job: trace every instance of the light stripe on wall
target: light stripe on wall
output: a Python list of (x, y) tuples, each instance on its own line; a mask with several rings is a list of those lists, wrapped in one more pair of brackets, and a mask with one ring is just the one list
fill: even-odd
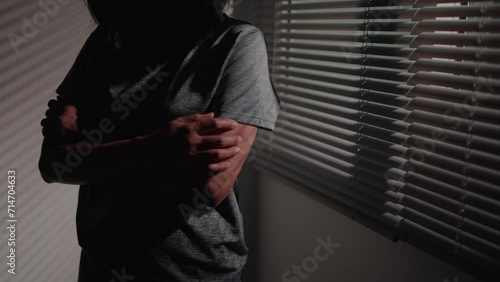
[[(16, 0), (0, 1), (0, 123), (1, 135), (0, 152), (1, 160), (0, 165), (1, 183), (0, 194), (0, 281), (43, 281), (64, 282), (77, 280), (77, 275), (80, 249), (77, 242), (75, 220), (78, 186), (73, 186), (44, 183), (39, 174), (37, 165), (42, 139), (40, 123), (46, 109), (48, 100), (55, 97), (55, 89), (65, 76), (88, 35), (94, 27), (83, 0), (44, 0), (38, 1)], [(17, 221), (15, 235), (15, 275), (8, 272), (9, 251), (8, 240), (10, 235), (7, 210), (7, 172), (10, 168), (16, 170), (15, 209)]]

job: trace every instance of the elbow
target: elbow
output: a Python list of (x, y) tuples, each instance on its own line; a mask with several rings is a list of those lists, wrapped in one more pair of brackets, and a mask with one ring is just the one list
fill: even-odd
[(53, 178), (45, 174), (41, 173), (42, 179), (43, 179), (45, 183), (51, 184), (56, 182)]
[(61, 164), (56, 157), (56, 152), (51, 149), (42, 149), (42, 151), (38, 164), (39, 171), (42, 178), (46, 183), (64, 183), (64, 178), (65, 180), (67, 177), (67, 174), (65, 178), (64, 175), (72, 172), (72, 168), (71, 168), (64, 164)]
[(231, 190), (229, 189), (218, 189), (218, 191), (213, 192), (213, 197), (211, 201), (211, 206), (216, 207), (224, 201), (228, 196)]
[(219, 205), (226, 199), (228, 195), (224, 196), (226, 197), (218, 197), (214, 198), (212, 202), (211, 201), (211, 206), (213, 207), (217, 207)]
[(42, 145), (41, 152), (38, 162), (38, 166), (39, 172), (41, 176), (44, 181), (45, 182), (50, 184), (56, 182), (55, 179), (55, 173), (53, 169), (51, 164), (54, 160), (53, 156), (54, 154), (54, 150), (51, 146), (47, 146), (49, 145), (45, 139)]
[(39, 161), (38, 164), (39, 171), (42, 178), (46, 183), (52, 183), (56, 182), (55, 179), (55, 174), (51, 168), (50, 161), (49, 161), (45, 158), (42, 156)]
[(42, 178), (46, 183), (65, 183), (70, 177), (74, 169), (73, 167), (64, 162), (66, 156), (64, 152), (66, 152), (57, 146), (48, 146), (44, 143), (42, 146), (41, 154), (39, 159), (38, 166), (39, 171)]
[(222, 186), (221, 183), (210, 182), (206, 185), (206, 188), (205, 192), (210, 200), (209, 206), (216, 207), (224, 201), (228, 196), (232, 190), (232, 185), (228, 183), (224, 183)]

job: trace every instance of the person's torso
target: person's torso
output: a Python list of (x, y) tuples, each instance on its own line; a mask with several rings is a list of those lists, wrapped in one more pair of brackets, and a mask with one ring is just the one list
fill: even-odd
[[(196, 202), (188, 203), (166, 197), (150, 190), (140, 180), (134, 181), (133, 177), (125, 180), (118, 179), (110, 183), (96, 183), (81, 186), (77, 216), (77, 223), (79, 242), (83, 248), (114, 263), (129, 263), (134, 264), (153, 277), (167, 277), (173, 281), (182, 281), (183, 277), (205, 277), (199, 281), (211, 281), (212, 277), (232, 277), (240, 271), (246, 261), (247, 249), (244, 241), (241, 215), (234, 192), (216, 208), (196, 204), (201, 199), (192, 199)], [(87, 110), (79, 114), (81, 128), (89, 133), (90, 139), (102, 133), (102, 142), (117, 140), (145, 134), (165, 126), (171, 120), (177, 117), (210, 111), (213, 106), (211, 102), (227, 56), (237, 35), (227, 31), (218, 34), (200, 46), (172, 51), (171, 55), (158, 60), (145, 55), (123, 54), (110, 54), (105, 48), (93, 50), (87, 71), (86, 95), (82, 100)], [(110, 121), (105, 131), (99, 129), (104, 119)], [(96, 39), (97, 46), (106, 45), (105, 37)], [(226, 27), (238, 24), (235, 20)]]

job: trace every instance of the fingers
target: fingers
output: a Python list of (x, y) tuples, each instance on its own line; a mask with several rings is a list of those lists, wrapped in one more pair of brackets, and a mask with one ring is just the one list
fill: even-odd
[(198, 152), (197, 157), (202, 163), (210, 164), (214, 163), (218, 163), (231, 158), (237, 155), (238, 155), (241, 150), (239, 147), (230, 147), (232, 148), (216, 149), (209, 150)]
[(200, 145), (198, 146), (198, 150), (206, 150), (220, 148), (226, 148), (238, 146), (243, 140), (241, 136), (202, 136), (202, 140)]
[(41, 120), (40, 124), (42, 127), (42, 132), (43, 136), (47, 138), (52, 137), (58, 134), (61, 127), (61, 124), (59, 119), (59, 115), (62, 113), (63, 109), (62, 107), (59, 108), (57, 104), (58, 102), (54, 100), (50, 100), (48, 106), (49, 104), (49, 109), (47, 110), (45, 114), (45, 118)]
[(45, 113), (45, 118), (41, 120), (40, 124), (42, 127), (42, 133), (45, 138), (59, 138), (64, 136), (78, 131), (77, 117), (77, 109), (75, 106), (68, 104), (64, 104), (63, 102), (52, 99), (48, 103), (49, 108)]
[(41, 125), (43, 129), (56, 129), (58, 130), (61, 126), (61, 125), (58, 119), (53, 119), (45, 118), (41, 120), (40, 125)]
[(44, 119), (41, 121), (42, 131), (42, 135), (46, 138), (52, 138), (60, 135), (60, 128), (61, 126), (57, 119), (56, 120), (52, 119)]
[(233, 165), (229, 162), (222, 162), (218, 163), (215, 163), (208, 165), (208, 170), (213, 172), (218, 173), (226, 170), (232, 166)]
[(51, 109), (62, 109), (64, 104), (59, 101), (54, 99), (50, 99), (48, 103), (48, 107)]
[(46, 116), (53, 115), (58, 115), (63, 113), (64, 109), (64, 105), (60, 102), (56, 100), (52, 99), (47, 104), (49, 109), (46, 112)]
[(56, 100), (53, 99), (48, 102), (48, 106), (49, 108), (45, 113), (45, 118), (41, 122), (41, 126), (44, 127), (49, 127), (60, 126), (60, 123), (58, 118), (64, 111), (64, 107), (61, 103)]
[(231, 119), (215, 118), (215, 114), (212, 112), (204, 114), (196, 114), (180, 117), (175, 119), (174, 122), (179, 125), (192, 123), (195, 124), (195, 130), (201, 135), (218, 134), (226, 132), (237, 128), (238, 124), (237, 122)]
[(197, 131), (199, 135), (209, 135), (218, 134), (236, 129), (238, 127), (238, 123), (235, 121), (231, 119), (213, 118), (214, 119), (200, 120), (198, 123), (197, 127)]
[(230, 162), (233, 157), (239, 154), (240, 150), (239, 145), (243, 141), (242, 137), (235, 134), (223, 134), (238, 128), (238, 123), (231, 119), (215, 118), (213, 113), (207, 114), (198, 114), (176, 118), (176, 119), (170, 122), (166, 130), (168, 140), (173, 140), (172, 145), (173, 149), (172, 154), (178, 156), (180, 165), (192, 168), (198, 167), (216, 172), (226, 170), (231, 166)]
[(212, 111), (211, 113), (201, 114), (195, 114), (187, 116), (177, 118), (177, 122), (178, 121), (181, 123), (192, 123), (201, 121), (205, 121), (210, 120), (214, 118), (214, 114)]

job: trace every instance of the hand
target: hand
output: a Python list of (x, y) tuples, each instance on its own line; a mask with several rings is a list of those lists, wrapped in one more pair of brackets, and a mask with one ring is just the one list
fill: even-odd
[(49, 140), (61, 142), (63, 140), (72, 138), (76, 136), (79, 131), (78, 124), (78, 111), (76, 107), (72, 105), (63, 103), (57, 100), (51, 99), (48, 104), (49, 109), (46, 111), (45, 116), (46, 116), (41, 122), (42, 129), (42, 133), (45, 138)]
[(215, 118), (213, 113), (207, 114), (197, 114), (178, 118), (170, 122), (167, 127), (158, 131), (153, 134), (154, 138), (153, 145), (148, 153), (148, 163), (144, 168), (144, 179), (154, 190), (165, 193), (173, 192), (167, 187), (175, 187), (175, 195), (188, 199), (192, 197), (193, 187), (203, 187), (207, 180), (217, 173), (225, 171), (231, 167), (233, 158), (239, 154), (240, 150), (238, 145), (242, 142), (242, 138), (235, 133), (239, 124), (233, 120), (227, 119)]
[(164, 142), (160, 142), (160, 146), (170, 145), (170, 154), (178, 158), (180, 167), (195, 168), (200, 168), (215, 172), (221, 171), (230, 167), (231, 163), (225, 161), (239, 154), (240, 149), (238, 146), (242, 139), (240, 136), (233, 134), (226, 134), (223, 137), (221, 134), (235, 130), (239, 126), (236, 121), (229, 119), (214, 118), (214, 113), (198, 114), (178, 118), (170, 122), (162, 133), (162, 138)]

